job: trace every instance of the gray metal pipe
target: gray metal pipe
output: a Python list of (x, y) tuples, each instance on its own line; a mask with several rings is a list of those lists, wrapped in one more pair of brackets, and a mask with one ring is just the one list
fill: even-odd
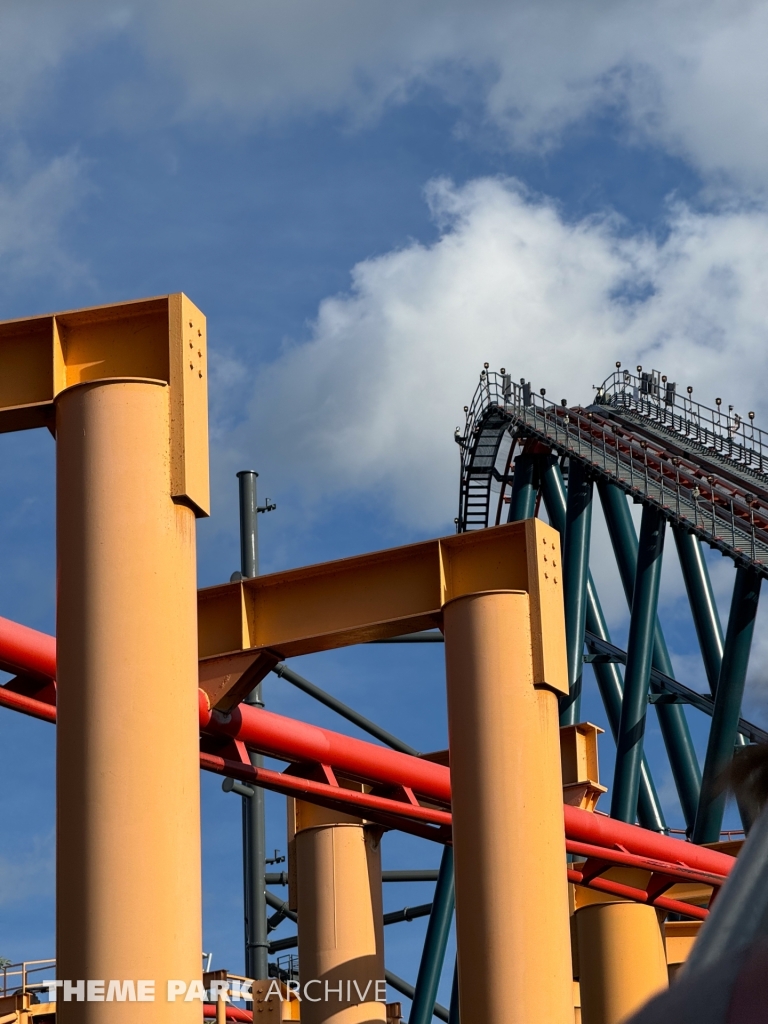
[[(413, 986), (389, 970), (385, 970), (385, 978), (388, 984), (397, 991), (409, 999), (413, 999), (415, 990)], [(433, 1015), (447, 1024), (449, 1020), (449, 1011), (439, 1003), (434, 1003)]]
[(420, 756), (418, 751), (379, 726), (291, 669), (284, 663), (280, 663), (272, 670), (278, 677), (284, 678), (289, 682), (374, 737), (394, 749), (415, 756)]
[[(262, 981), (268, 977), (268, 956), (269, 950), (265, 872), (266, 846), (266, 832), (263, 788), (253, 785), (251, 797), (242, 796), (243, 857), (245, 917), (245, 973), (247, 977)], [(257, 473), (251, 470), (238, 471), (240, 528), (241, 574), (243, 578), (252, 578), (259, 573)], [(244, 703), (254, 707), (264, 707), (260, 683), (247, 696)], [(249, 759), (254, 767), (263, 767), (263, 757), (259, 754), (249, 751)]]
[[(413, 869), (411, 870), (391, 870), (382, 872), (382, 881), (386, 883), (437, 882), (439, 871), (435, 869)], [(266, 872), (266, 884), (279, 885), (289, 885), (288, 872)]]

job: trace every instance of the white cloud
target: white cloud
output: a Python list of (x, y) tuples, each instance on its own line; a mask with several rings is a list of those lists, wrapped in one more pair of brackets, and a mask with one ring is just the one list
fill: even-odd
[(762, 43), (768, 30), (768, 7), (754, 0), (654, 0), (647, 4), (593, 0), (577, 5), (560, 0), (479, 0), (470, 6), (461, 0), (375, 0), (363, 4), (356, 0), (231, 0), (223, 6), (200, 0), (166, 0), (158, 4), (133, 3), (131, 29), (141, 40), (149, 59), (184, 83), (183, 109), (189, 112), (228, 110), (244, 117), (345, 111), (357, 119), (377, 114), (386, 104), (406, 101), (421, 84), (433, 85), (458, 104), (479, 99), (479, 116), (502, 128), (514, 145), (540, 147), (558, 143), (563, 129), (592, 112), (618, 110), (628, 131), (678, 152), (707, 174), (725, 173), (748, 185), (764, 185), (768, 150), (768, 114), (763, 100), (768, 84), (768, 68)]
[(80, 59), (87, 48), (118, 31), (126, 22), (118, 4), (98, 4), (90, 0), (68, 0), (67, 4), (52, 0), (37, 0), (33, 5), (21, 0), (5, 0), (0, 7), (0, 124), (24, 127), (31, 103), (44, 101), (52, 95), (57, 84), (56, 73), (64, 68), (69, 58)]
[(388, 104), (406, 102), (422, 84), (434, 87), (463, 110), (464, 131), (480, 120), (497, 126), (516, 147), (557, 146), (565, 129), (591, 113), (614, 109), (628, 134), (678, 153), (715, 181), (722, 175), (743, 186), (764, 188), (768, 163), (768, 111), (763, 100), (768, 84), (763, 42), (768, 30), (768, 6), (755, 0), (656, 0), (642, 5), (626, 0), (587, 0), (577, 6), (564, 0), (477, 0), (472, 5), (457, 0), (275, 0), (229, 0), (215, 5), (205, 0), (113, 0), (109, 3), (6, 0), (0, 11), (0, 121), (20, 121), (31, 100), (52, 95), (59, 70), (84, 59), (91, 49), (120, 40), (147, 62), (116, 61), (101, 71), (99, 98), (111, 111), (110, 124), (121, 120), (133, 130), (152, 116), (195, 117), (227, 114), (244, 121), (341, 112), (357, 120), (377, 115)]
[(549, 397), (585, 403), (617, 359), (660, 368), (707, 403), (720, 394), (744, 413), (750, 408), (767, 411), (762, 388), (768, 361), (768, 216), (763, 210), (697, 214), (682, 206), (671, 208), (666, 239), (628, 235), (622, 222), (608, 216), (567, 224), (551, 201), (530, 195), (514, 182), (482, 178), (459, 189), (444, 181), (431, 184), (427, 194), (443, 233), (433, 245), (414, 243), (354, 267), (350, 293), (326, 299), (321, 305), (308, 342), (288, 348), (277, 361), (260, 372), (249, 422), (236, 438), (253, 453), (275, 486), (304, 486), (309, 501), (339, 489), (377, 492), (399, 522), (429, 532), (449, 526), (457, 501), (458, 451), (452, 441), (453, 428), (463, 422), (462, 406), (469, 402), (484, 360), (547, 388)]
[(24, 149), (19, 147), (9, 154), (0, 181), (0, 264), (5, 288), (25, 278), (53, 275), (61, 286), (65, 287), (86, 274), (83, 266), (71, 257), (61, 239), (62, 222), (76, 207), (88, 186), (81, 162), (74, 153), (56, 157), (43, 166), (35, 166)]

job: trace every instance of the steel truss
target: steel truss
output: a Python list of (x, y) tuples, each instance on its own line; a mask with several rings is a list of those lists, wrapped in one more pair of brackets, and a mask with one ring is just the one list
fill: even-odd
[[(768, 573), (768, 436), (754, 425), (754, 412), (743, 418), (718, 398), (715, 409), (705, 407), (656, 371), (631, 373), (619, 368), (597, 389), (594, 404), (584, 407), (552, 402), (523, 380), (514, 384), (509, 373), (489, 371), (487, 364), (466, 415), (465, 429), (454, 437), (462, 452), (458, 533), (532, 516), (543, 498), (551, 524), (561, 532), (570, 693), (561, 706), (563, 724), (578, 720), (583, 661), (592, 663), (618, 750), (611, 815), (662, 830), (665, 822), (642, 749), (647, 702), (655, 704), (689, 834), (698, 843), (719, 839), (725, 800), (719, 780), (737, 748), (748, 742), (767, 742), (768, 733), (739, 717), (761, 582)], [(657, 612), (658, 585), (667, 524), (672, 528), (711, 692), (698, 694), (676, 681)], [(596, 484), (631, 614), (628, 651), (612, 645), (588, 566), (592, 497)], [(702, 540), (734, 561), (737, 572), (728, 624), (724, 637), (701, 547)], [(702, 777), (682, 707), (685, 702), (713, 718)], [(644, 505), (639, 539), (636, 534), (626, 497)]]

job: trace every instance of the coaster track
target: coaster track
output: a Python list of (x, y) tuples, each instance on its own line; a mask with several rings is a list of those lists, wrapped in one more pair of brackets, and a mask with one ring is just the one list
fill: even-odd
[[(698, 843), (718, 839), (725, 798), (715, 795), (716, 782), (737, 748), (748, 743), (766, 743), (768, 732), (739, 716), (760, 585), (768, 570), (768, 435), (755, 426), (753, 411), (744, 418), (718, 398), (713, 409), (693, 401), (691, 388), (680, 394), (675, 384), (656, 371), (632, 373), (620, 367), (600, 385), (590, 406), (570, 406), (549, 400), (524, 380), (516, 384), (505, 370), (492, 372), (486, 363), (467, 413), (463, 433), (457, 428), (455, 439), (462, 450), (458, 532), (476, 530), (536, 514), (543, 497), (552, 524), (562, 533), (564, 590), (572, 695), (577, 712), (581, 689), (581, 661), (591, 661), (619, 749), (614, 790), (634, 788), (626, 779), (637, 750), (622, 765), (621, 732), (631, 731), (619, 666), (624, 666), (631, 685), (635, 730), (644, 728), (642, 702), (655, 703), (688, 830)], [(643, 522), (665, 524), (673, 528), (711, 693), (699, 693), (676, 681), (653, 599), (654, 628), (633, 646), (632, 629), (648, 610), (648, 601), (632, 619), (628, 652), (612, 645), (588, 567), (592, 485), (597, 484), (630, 610), (638, 596), (634, 581), (641, 573), (637, 538), (625, 497), (643, 505)], [(700, 542), (731, 558), (737, 569), (727, 633), (724, 638)], [(674, 704), (689, 704), (712, 718), (703, 781), (683, 711)], [(644, 762), (638, 813), (649, 827), (659, 828), (663, 818), (648, 767)], [(652, 669), (639, 666), (652, 658)]]
[[(518, 446), (539, 442), (540, 449), (583, 463), (596, 478), (603, 477), (639, 501), (657, 506), (667, 520), (681, 525), (740, 565), (750, 565), (762, 576), (768, 575), (768, 449), (765, 433), (730, 412), (726, 414), (686, 401), (681, 412), (674, 403), (682, 401), (674, 390), (663, 389), (649, 373), (639, 378), (627, 372), (613, 374), (598, 390), (595, 403), (586, 408), (556, 404), (535, 393), (528, 382), (513, 383), (509, 374), (484, 371), (467, 415), (465, 431), (455, 437), (462, 450), (460, 502), (457, 524), (459, 533), (499, 523), (512, 478), (512, 456)], [(493, 482), (500, 484), (494, 509)]]

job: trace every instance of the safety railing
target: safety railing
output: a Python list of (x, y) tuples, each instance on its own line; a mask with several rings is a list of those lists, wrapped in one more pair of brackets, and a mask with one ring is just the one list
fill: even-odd
[(2, 997), (21, 992), (38, 991), (44, 988), (43, 982), (49, 980), (55, 970), (55, 959), (49, 959), (26, 961), (5, 966), (1, 969), (2, 977)]
[(638, 366), (636, 374), (619, 368), (596, 389), (596, 403), (612, 406), (618, 410), (634, 412), (710, 453), (715, 454), (732, 462), (738, 467), (768, 477), (768, 434), (754, 425), (755, 412), (750, 410), (745, 418), (730, 405), (724, 407), (720, 398), (716, 398), (714, 409), (693, 400), (691, 386), (680, 392), (676, 384), (655, 370), (644, 371)]
[[(577, 457), (622, 486), (627, 493), (659, 506), (666, 516), (690, 527), (703, 539), (741, 563), (749, 560), (768, 575), (768, 501), (744, 488), (738, 488), (712, 474), (704, 475), (695, 462), (667, 453), (662, 443), (641, 438), (620, 424), (600, 415), (599, 406), (586, 409), (568, 407), (563, 399), (558, 405), (547, 399), (543, 388), (538, 394), (528, 382), (513, 383), (509, 374), (484, 370), (471, 404), (466, 410), (465, 434), (456, 436), (462, 451), (462, 496), (468, 492), (468, 471), (472, 466), (474, 449), (483, 436), (488, 424), (495, 432), (510, 430), (521, 436), (537, 438), (558, 453)], [(744, 459), (743, 464), (760, 465), (760, 451)], [(763, 433), (753, 427), (755, 436), (762, 445)], [(608, 404), (605, 389), (600, 397), (602, 404)], [(705, 438), (703, 425), (698, 436)]]

